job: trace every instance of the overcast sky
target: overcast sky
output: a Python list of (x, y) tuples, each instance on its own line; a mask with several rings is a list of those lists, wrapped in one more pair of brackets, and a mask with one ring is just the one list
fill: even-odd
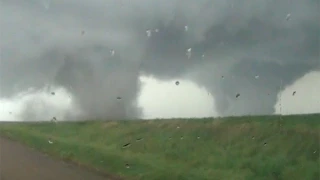
[[(91, 119), (133, 119), (145, 117), (198, 116), (215, 116), (273, 114), (277, 112), (279, 93), (284, 89), (281, 101), (281, 111), (288, 113), (312, 112), (317, 111), (317, 102), (320, 97), (316, 94), (318, 86), (317, 76), (308, 73), (320, 71), (320, 60), (319, 56), (320, 44), (319, 36), (320, 28), (320, 20), (319, 1), (309, 0), (258, 0), (125, 0), (0, 0), (0, 44), (1, 48), (0, 75), (0, 98), (5, 105), (2, 111), (8, 111), (15, 105), (20, 118), (24, 120), (41, 119), (49, 119), (54, 115), (62, 119), (78, 120)], [(13, 118), (12, 112), (9, 117), (4, 113), (3, 118)], [(152, 80), (144, 78), (140, 82), (141, 76), (154, 78)], [(181, 81), (178, 87), (174, 83), (177, 79)], [(293, 90), (297, 88), (295, 96), (291, 95)], [(62, 109), (68, 109), (66, 113), (62, 113)]]

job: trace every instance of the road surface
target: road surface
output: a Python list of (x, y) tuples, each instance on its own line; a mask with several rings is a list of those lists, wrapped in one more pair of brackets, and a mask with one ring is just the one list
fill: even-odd
[(115, 178), (109, 178), (109, 177), (100, 175), (79, 167), (75, 165), (68, 164), (58, 160), (53, 159), (41, 153), (24, 146), (17, 142), (10, 140), (6, 138), (0, 137), (0, 180), (112, 180)]

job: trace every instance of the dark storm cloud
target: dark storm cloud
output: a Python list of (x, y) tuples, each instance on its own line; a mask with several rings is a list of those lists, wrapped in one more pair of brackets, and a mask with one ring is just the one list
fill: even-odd
[[(319, 56), (320, 16), (319, 1), (250, 1), (206, 1), (206, 7), (199, 11), (196, 18), (188, 17), (188, 12), (184, 10), (185, 16), (180, 14), (183, 18), (178, 17), (174, 20), (161, 31), (151, 38), (147, 47), (147, 55), (148, 59), (145, 63), (145, 72), (152, 74), (156, 74), (160, 77), (166, 78), (174, 76), (184, 76), (187, 71), (187, 76), (200, 85), (206, 87), (215, 97), (218, 112), (222, 115), (267, 114), (273, 113), (278, 93), (286, 86), (291, 84), (298, 78), (312, 70), (319, 70), (320, 61)], [(188, 49), (192, 49), (190, 58), (185, 57)], [(183, 25), (188, 25), (188, 31), (184, 32)], [(236, 94), (242, 94), (237, 99)]]
[[(66, 87), (76, 98), (77, 104), (87, 113), (83, 118), (121, 118), (136, 117), (141, 114), (135, 103), (139, 90), (139, 72), (165, 79), (172, 79), (178, 77), (185, 77), (208, 89), (215, 97), (218, 110), (222, 115), (257, 114), (272, 113), (281, 86), (287, 86), (306, 73), (319, 68), (319, 34), (320, 30), (319, 19), (319, 0), (258, 0), (183, 0), (75, 0), (65, 1), (35, 0), (31, 1), (13, 0), (1, 0), (1, 55), (0, 74), (1, 96), (8, 96), (32, 86), (40, 88), (49, 83)], [(239, 93), (241, 97), (235, 97)], [(259, 79), (254, 78), (259, 75)]]

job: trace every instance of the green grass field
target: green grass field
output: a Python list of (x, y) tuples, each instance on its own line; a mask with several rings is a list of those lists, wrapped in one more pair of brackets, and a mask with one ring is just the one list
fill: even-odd
[(320, 148), (320, 114), (313, 115), (279, 116), (257, 116), (198, 119), (148, 120), (144, 121), (102, 121), (43, 123), (4, 123), (0, 124), (1, 135), (20, 141), (45, 153), (94, 168), (104, 172), (112, 173), (126, 179), (153, 180), (279, 180), (319, 180), (320, 162), (319, 156)]

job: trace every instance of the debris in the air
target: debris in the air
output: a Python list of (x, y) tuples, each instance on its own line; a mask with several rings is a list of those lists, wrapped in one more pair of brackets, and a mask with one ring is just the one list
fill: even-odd
[(49, 138), (48, 141), (49, 144), (53, 144), (53, 140), (52, 142), (51, 138)]
[(115, 50), (112, 49), (110, 52), (112, 57), (113, 56), (115, 55)]
[(240, 94), (241, 93), (236, 94), (236, 98), (237, 98), (241, 95)]
[(181, 138), (181, 140), (185, 138), (182, 136), (181, 136), (180, 140)]
[(292, 93), (293, 97), (296, 93), (296, 91), (295, 91)]
[(184, 27), (185, 31), (188, 31), (188, 26), (186, 26)]
[(124, 148), (128, 147), (132, 144), (130, 143), (126, 143), (128, 144), (124, 144), (123, 147)]
[(252, 139), (255, 139), (254, 135), (253, 137), (252, 135)]
[(197, 138), (198, 139), (200, 139), (199, 135)]
[(147, 30), (146, 33), (147, 33), (147, 37), (151, 37), (151, 30)]
[(123, 99), (119, 96), (116, 98), (119, 100)]
[(180, 126), (177, 126), (177, 129), (180, 129)]
[(178, 85), (181, 83), (178, 81), (176, 81), (175, 84)]
[(265, 142), (264, 145), (265, 146), (268, 144)]
[(224, 77), (225, 76), (221, 76), (222, 80)]
[(259, 76), (257, 75), (256, 74), (255, 79), (259, 79)]
[(137, 138), (136, 141), (140, 141), (144, 139), (143, 138)]
[(192, 48), (188, 48), (186, 54), (189, 60), (191, 58), (191, 54)]
[(125, 165), (126, 168), (130, 168), (130, 165), (128, 164)]
[(315, 154), (317, 151), (312, 152)]
[(55, 95), (55, 92), (51, 92), (51, 95)]
[(286, 19), (287, 21), (291, 19), (291, 14), (287, 14)]
[(54, 122), (57, 120), (56, 117), (53, 117), (52, 120)]

